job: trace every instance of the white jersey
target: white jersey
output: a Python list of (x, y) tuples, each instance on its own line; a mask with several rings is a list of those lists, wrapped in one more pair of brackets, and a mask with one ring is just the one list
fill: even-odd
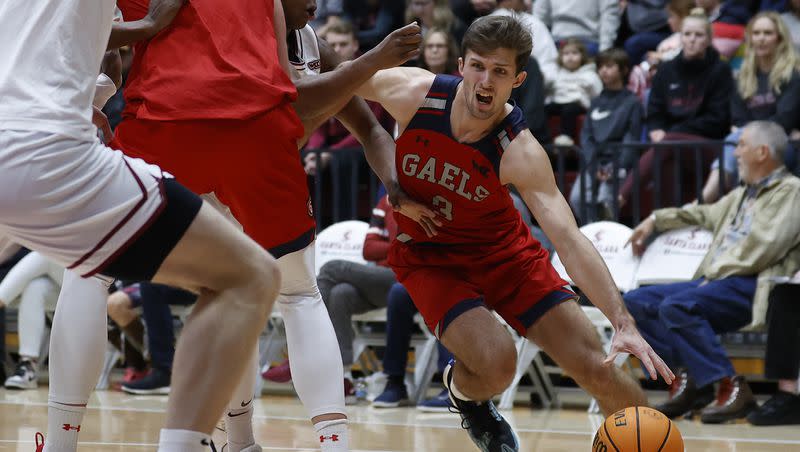
[(0, 130), (26, 130), (46, 132), (90, 141), (96, 133), (91, 121), (91, 107), (95, 89), (95, 83), (110, 33), (115, 7), (115, 0), (1, 0), (0, 5)]
[(321, 67), (320, 52), (317, 37), (313, 29), (310, 25), (306, 25), (303, 29), (292, 31), (288, 40), (289, 46), (289, 59), (293, 70), (291, 74), (292, 81), (295, 82), (305, 77), (310, 76), (319, 75)]

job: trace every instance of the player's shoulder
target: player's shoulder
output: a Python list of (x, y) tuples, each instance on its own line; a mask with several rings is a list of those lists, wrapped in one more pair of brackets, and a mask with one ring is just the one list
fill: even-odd
[(511, 182), (505, 179), (516, 179), (519, 173), (530, 174), (540, 167), (549, 167), (549, 159), (547, 153), (538, 141), (528, 129), (523, 129), (517, 135), (509, 144), (502, 156), (500, 164), (500, 175), (505, 184)]

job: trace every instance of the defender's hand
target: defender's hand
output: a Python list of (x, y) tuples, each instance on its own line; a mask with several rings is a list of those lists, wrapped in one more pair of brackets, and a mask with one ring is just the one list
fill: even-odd
[(421, 51), (421, 46), (422, 38), (420, 26), (414, 22), (392, 32), (380, 43), (374, 48), (363, 56), (367, 58), (375, 65), (376, 70), (386, 69), (398, 66), (419, 55)]
[(113, 138), (113, 133), (107, 116), (103, 113), (101, 109), (93, 105), (92, 123), (102, 132), (103, 136), (103, 141), (106, 143), (110, 142)]

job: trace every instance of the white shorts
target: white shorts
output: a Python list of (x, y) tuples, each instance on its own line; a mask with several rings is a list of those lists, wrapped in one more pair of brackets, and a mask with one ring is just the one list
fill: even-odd
[(164, 175), (159, 168), (138, 159), (132, 159), (105, 146), (96, 139), (90, 142), (39, 131), (0, 130), (0, 235), (40, 253), (83, 276), (89, 276), (101, 270), (147, 227), (165, 205), (161, 188)]

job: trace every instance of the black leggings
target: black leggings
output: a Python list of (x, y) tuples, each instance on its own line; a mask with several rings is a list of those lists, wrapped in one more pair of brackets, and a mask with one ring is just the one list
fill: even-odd
[(765, 369), (767, 379), (779, 379), (796, 380), (800, 372), (800, 284), (782, 284), (777, 286), (771, 291), (768, 324), (768, 334)]
[(560, 124), (559, 135), (566, 135), (572, 138), (576, 137), (578, 117), (581, 115), (586, 113), (586, 109), (578, 102), (572, 102), (574, 103), (562, 104), (558, 104), (554, 103), (546, 105), (545, 110), (548, 116), (558, 116), (560, 119)]

